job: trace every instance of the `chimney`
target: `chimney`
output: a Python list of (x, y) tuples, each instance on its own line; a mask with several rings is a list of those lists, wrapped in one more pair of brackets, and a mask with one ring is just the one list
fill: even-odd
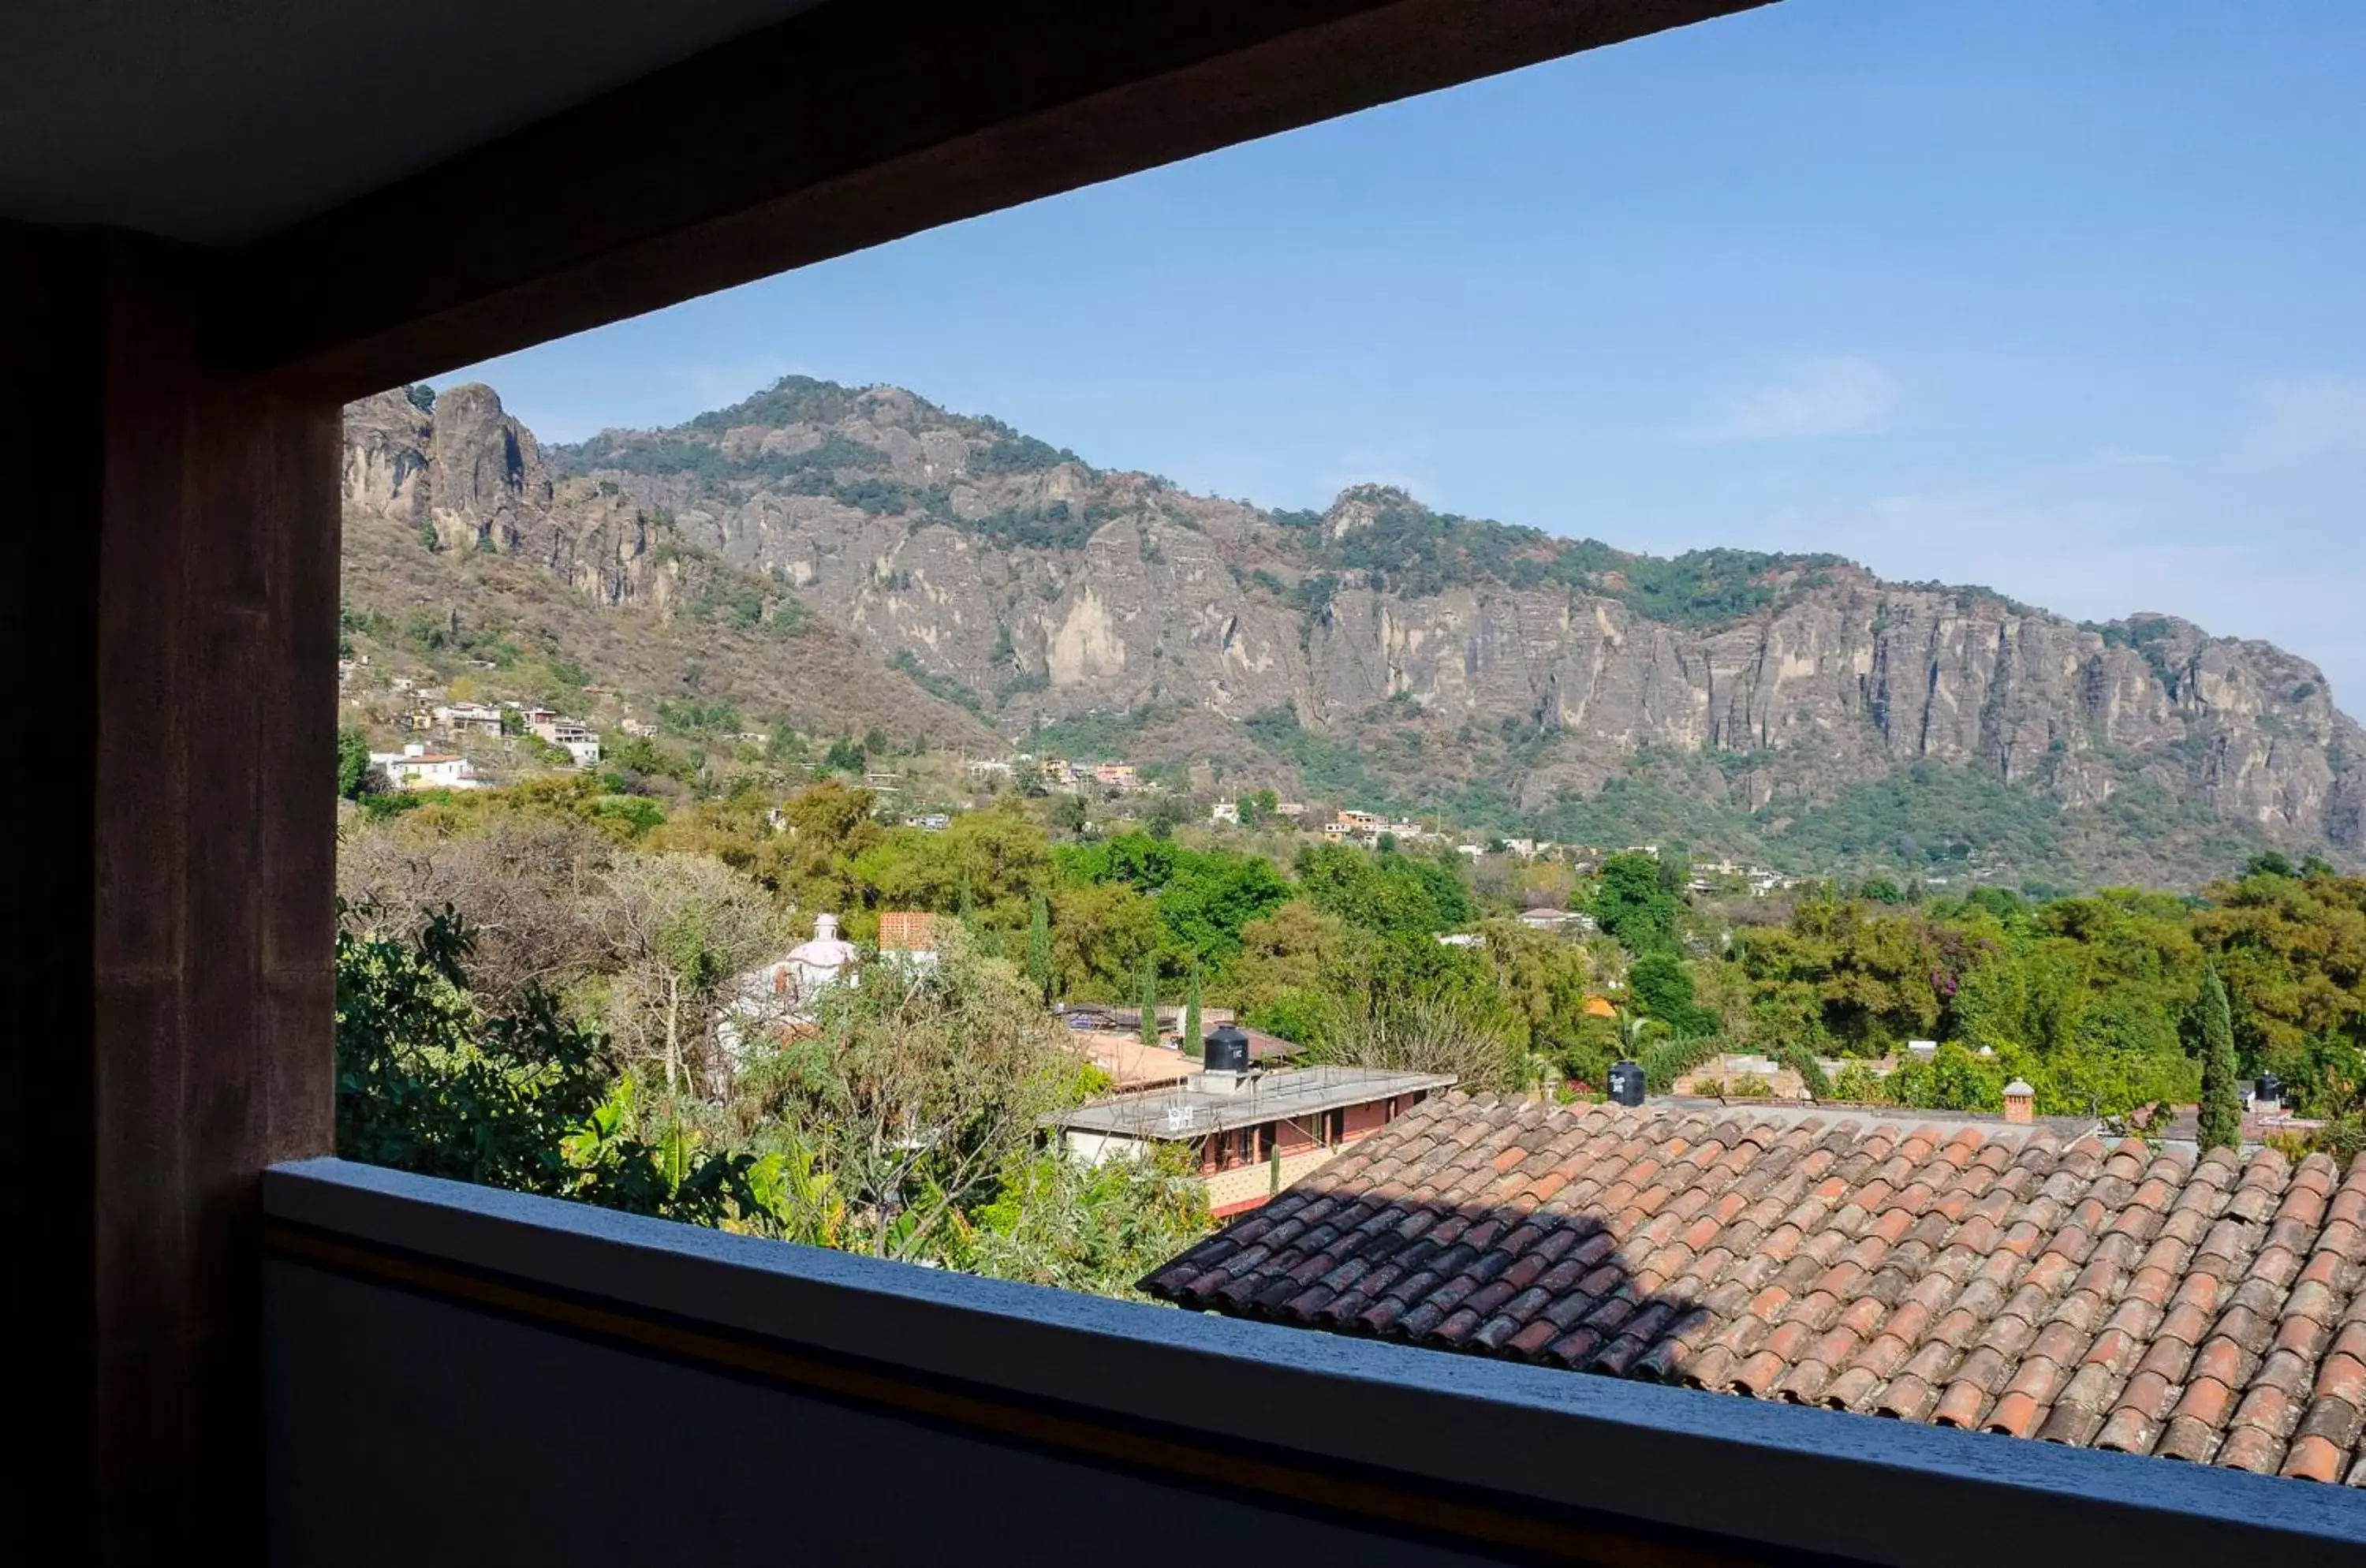
[(2009, 1124), (2030, 1125), (2034, 1121), (2034, 1089), (2024, 1080), (2016, 1077), (2003, 1089), (2004, 1119)]

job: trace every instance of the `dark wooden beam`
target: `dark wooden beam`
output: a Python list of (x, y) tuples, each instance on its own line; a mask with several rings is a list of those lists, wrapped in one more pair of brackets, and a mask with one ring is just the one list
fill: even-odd
[(1760, 0), (1020, 0), (986, 7), (963, 0), (838, 0), (634, 83), (229, 257), (209, 312), (209, 355), (236, 368), (290, 368), (339, 397), (356, 395), (945, 223), (1399, 98), (1763, 3)]
[(4, 1511), (40, 1540), (11, 1560), (156, 1562), (197, 1555), (251, 1561), (261, 1554), (259, 1180), (265, 1165), (331, 1147), (335, 682), (339, 405), (204, 369), (196, 353), (202, 261), (188, 251), (111, 235), (0, 230), (0, 484), (18, 554), (0, 581), (6, 663), (31, 707), (19, 766), (2, 771), (20, 853), (12, 869), (5, 1020), (23, 1128), (4, 1145), (8, 1230), (26, 1249), (13, 1273), (17, 1397), (32, 1417), (32, 1440), (6, 1476), (24, 1495)]

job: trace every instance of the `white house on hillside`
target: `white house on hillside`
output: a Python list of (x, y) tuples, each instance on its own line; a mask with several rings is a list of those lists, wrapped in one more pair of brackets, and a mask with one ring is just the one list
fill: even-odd
[(598, 736), (580, 721), (541, 709), (528, 710), (525, 720), (530, 730), (546, 743), (566, 750), (578, 768), (591, 768), (601, 760), (602, 753)]
[(397, 790), (420, 790), (438, 788), (470, 789), (485, 787), (485, 781), (476, 777), (472, 762), (464, 755), (428, 751), (422, 745), (412, 742), (398, 752), (371, 752), (371, 763), (383, 770), (390, 785)]

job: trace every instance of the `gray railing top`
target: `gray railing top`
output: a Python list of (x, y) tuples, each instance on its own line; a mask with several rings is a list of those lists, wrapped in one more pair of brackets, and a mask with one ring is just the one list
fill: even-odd
[(326, 1159), (276, 1167), (264, 1178), (266, 1215), (286, 1225), (537, 1287), (1041, 1402), (1439, 1484), (1721, 1537), (1741, 1546), (1889, 1563), (2120, 1561), (2135, 1552), (2259, 1553), (2223, 1561), (2353, 1562), (2366, 1543), (2366, 1492), (1560, 1371), (1086, 1296), (734, 1235)]

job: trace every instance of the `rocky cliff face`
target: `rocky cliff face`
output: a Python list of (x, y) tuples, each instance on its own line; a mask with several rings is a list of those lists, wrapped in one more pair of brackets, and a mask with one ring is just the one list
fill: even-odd
[(776, 707), (805, 728), (861, 734), (873, 728), (954, 746), (995, 748), (999, 742), (976, 716), (918, 688), (910, 678), (827, 626), (810, 626), (783, 583), (733, 567), (654, 525), (650, 511), (614, 483), (553, 474), (531, 432), (506, 412), (490, 387), (451, 388), (424, 411), (396, 391), (363, 400), (346, 408), (344, 482), (346, 601), (397, 616), (429, 608), (449, 625), (526, 629), (546, 648), (648, 698), (730, 695)]
[(1296, 785), (1310, 756), (1353, 757), (1366, 784), (1414, 803), (1477, 783), (1518, 811), (1592, 795), (1651, 755), (1684, 758), (1684, 786), (1774, 826), (1915, 764), (1964, 771), (2076, 814), (2164, 797), (2256, 837), (2355, 851), (2366, 842), (2366, 746), (2313, 665), (2268, 645), (2223, 639), (2163, 615), (2083, 626), (1981, 591), (1891, 584), (1835, 558), (1710, 552), (1669, 562), (1430, 513), (1398, 491), (1358, 487), (1319, 516), (1188, 495), (1148, 475), (1105, 472), (991, 421), (953, 415), (895, 388), (859, 391), (796, 378), (671, 432), (615, 432), (546, 454), (481, 387), (447, 391), (430, 420), (396, 396), (356, 405), (348, 426), (348, 502), (461, 543), (530, 558), (592, 603), (664, 604), (667, 540), (791, 592), (812, 616), (974, 701), (1006, 735), (1117, 733), (1136, 756)]

